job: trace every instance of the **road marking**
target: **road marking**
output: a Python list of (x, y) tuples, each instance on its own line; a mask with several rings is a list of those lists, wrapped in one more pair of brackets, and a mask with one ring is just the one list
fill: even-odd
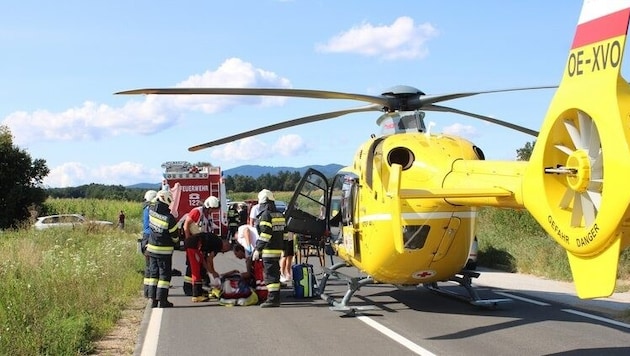
[(511, 298), (519, 300), (537, 305), (542, 306), (550, 306), (551, 304), (523, 297), (522, 297), (508, 293), (502, 292), (494, 292), (497, 294)]
[(368, 317), (364, 316), (357, 316), (357, 320), (358, 319), (380, 332), (398, 343), (412, 351), (417, 355), (430, 356), (436, 356), (433, 353), (412, 342), (412, 341), (399, 334), (388, 328)]
[(157, 352), (157, 344), (158, 344), (161, 321), (163, 313), (163, 309), (159, 308), (152, 308), (149, 322), (142, 347), (141, 356), (155, 356)]
[(614, 325), (630, 329), (630, 324), (625, 323), (610, 319), (590, 314), (570, 309), (562, 309), (562, 311), (589, 318), (600, 321), (608, 323)]

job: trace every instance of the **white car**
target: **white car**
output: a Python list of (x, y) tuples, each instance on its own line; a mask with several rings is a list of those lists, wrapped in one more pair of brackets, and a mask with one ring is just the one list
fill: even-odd
[(113, 222), (108, 221), (88, 220), (80, 214), (60, 214), (58, 215), (54, 215), (38, 217), (33, 227), (37, 230), (42, 230), (55, 227), (71, 227), (80, 226), (86, 224), (92, 224), (106, 226), (113, 226)]

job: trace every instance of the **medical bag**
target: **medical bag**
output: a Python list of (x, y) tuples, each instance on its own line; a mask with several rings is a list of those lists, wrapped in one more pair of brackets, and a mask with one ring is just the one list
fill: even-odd
[(301, 263), (303, 264), (297, 264), (292, 266), (293, 283), (294, 291), (294, 298), (309, 298), (317, 296), (317, 283), (313, 269), (313, 264)]

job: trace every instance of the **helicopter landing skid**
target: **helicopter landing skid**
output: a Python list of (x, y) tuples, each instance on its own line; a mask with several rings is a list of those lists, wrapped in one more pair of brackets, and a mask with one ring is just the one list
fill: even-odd
[[(348, 267), (347, 263), (337, 263), (330, 267), (324, 267), (324, 274), (318, 286), (318, 292), (321, 298), (327, 302), (330, 306), (330, 310), (342, 312), (347, 315), (354, 316), (358, 310), (359, 311), (371, 310), (376, 309), (372, 306), (352, 306), (348, 305), (349, 302), (354, 293), (359, 290), (362, 286), (374, 283), (373, 277), (352, 277), (337, 270), (343, 267)], [(324, 292), (329, 277), (333, 276), (347, 281), (348, 288), (342, 300), (338, 301), (335, 297), (329, 295)]]
[(462, 270), (459, 275), (454, 276), (449, 280), (457, 283), (467, 290), (468, 295), (464, 295), (456, 292), (440, 288), (435, 282), (423, 284), (425, 287), (434, 292), (447, 296), (463, 300), (473, 305), (485, 308), (494, 309), (500, 304), (508, 303), (512, 302), (512, 299), (507, 298), (485, 299), (481, 298), (472, 286), (472, 278), (478, 278), (480, 273), (468, 270)]

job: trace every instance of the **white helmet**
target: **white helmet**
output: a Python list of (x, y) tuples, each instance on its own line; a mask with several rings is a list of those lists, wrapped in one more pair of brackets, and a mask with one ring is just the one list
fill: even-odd
[(203, 205), (206, 209), (217, 208), (220, 206), (220, 202), (218, 198), (214, 196), (210, 196), (204, 201)]
[(157, 200), (166, 204), (169, 205), (171, 204), (173, 199), (171, 194), (170, 191), (164, 190), (159, 190), (161, 191), (157, 192), (156, 198)]
[(153, 190), (149, 190), (145, 193), (144, 198), (146, 202), (152, 201), (156, 197), (157, 193), (157, 191)]
[(264, 189), (260, 191), (258, 195), (258, 203), (260, 204), (265, 203), (269, 201), (275, 201), (275, 199), (272, 192), (271, 191), (267, 189)]

